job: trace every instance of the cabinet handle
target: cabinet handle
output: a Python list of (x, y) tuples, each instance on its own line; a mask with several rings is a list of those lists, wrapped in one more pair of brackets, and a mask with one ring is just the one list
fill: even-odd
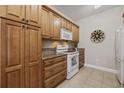
[(26, 20), (27, 24), (29, 21), (30, 20)]
[(25, 28), (28, 29), (29, 27), (28, 28), (27, 24)]
[(26, 28), (28, 29), (30, 27), (27, 26)]
[(22, 25), (22, 28), (25, 28), (25, 25)]
[(25, 21), (25, 18), (22, 18), (22, 21)]

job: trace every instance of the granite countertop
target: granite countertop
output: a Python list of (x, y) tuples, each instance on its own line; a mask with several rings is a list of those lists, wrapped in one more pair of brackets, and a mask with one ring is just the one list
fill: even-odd
[(62, 56), (66, 56), (66, 54), (50, 54), (52, 55), (48, 55), (42, 56), (42, 60), (44, 60), (56, 57)]

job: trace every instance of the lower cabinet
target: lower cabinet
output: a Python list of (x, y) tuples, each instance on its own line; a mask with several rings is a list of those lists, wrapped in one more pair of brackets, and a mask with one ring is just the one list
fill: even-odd
[(85, 62), (85, 49), (83, 48), (79, 48), (79, 68), (83, 67)]
[(2, 19), (0, 17), (0, 87), (8, 88), (12, 88), (29, 87), (41, 87), (41, 71), (40, 73), (41, 67), (41, 46), (41, 41), (40, 28), (35, 27), (26, 25), (16, 22), (8, 20)]
[(58, 56), (60, 57), (56, 56), (58, 57), (50, 58), (43, 60), (44, 67), (43, 70), (44, 68), (43, 73), (44, 73), (43, 76), (44, 76), (43, 80), (43, 84), (45, 88), (51, 88), (55, 87), (64, 80), (66, 79), (67, 73), (67, 61), (66, 56)]

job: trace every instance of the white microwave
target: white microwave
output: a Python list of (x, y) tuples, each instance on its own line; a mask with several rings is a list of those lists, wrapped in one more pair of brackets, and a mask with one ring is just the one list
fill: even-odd
[(61, 31), (60, 35), (61, 39), (66, 40), (72, 40), (72, 32), (64, 28), (61, 28), (61, 29), (60, 33)]

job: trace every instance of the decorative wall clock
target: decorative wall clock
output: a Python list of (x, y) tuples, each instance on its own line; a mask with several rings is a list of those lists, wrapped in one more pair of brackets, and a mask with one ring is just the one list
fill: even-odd
[(105, 35), (103, 31), (98, 29), (99, 30), (94, 30), (96, 31), (92, 32), (90, 38), (92, 42), (96, 43), (100, 43), (105, 39)]

